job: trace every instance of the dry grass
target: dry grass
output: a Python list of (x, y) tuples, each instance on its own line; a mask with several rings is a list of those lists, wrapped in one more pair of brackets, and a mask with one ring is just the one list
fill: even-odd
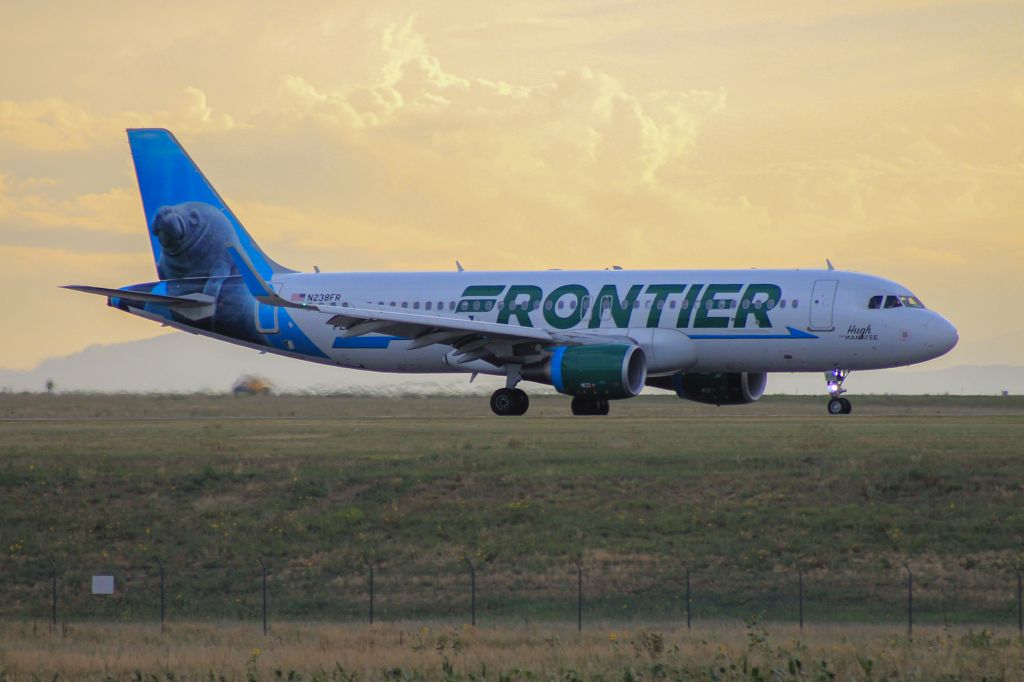
[(1024, 648), (1015, 633), (919, 627), (910, 641), (898, 628), (877, 626), (817, 626), (802, 633), (792, 626), (766, 627), (750, 622), (710, 624), (688, 633), (685, 629), (593, 627), (579, 635), (570, 624), (481, 628), (405, 623), (370, 627), (303, 624), (277, 625), (267, 637), (251, 624), (173, 624), (164, 635), (157, 628), (98, 624), (76, 625), (66, 633), (51, 634), (43, 624), (0, 625), (0, 679), (118, 680), (123, 679), (227, 680), (320, 679), (513, 679), (920, 679), (1024, 679)]
[[(68, 393), (54, 394), (0, 393), (0, 419), (234, 419), (238, 418), (275, 419), (357, 419), (372, 422), (380, 418), (491, 417), (486, 393), (476, 396), (423, 396), (402, 398), (339, 394), (321, 396), (298, 394), (241, 397), (213, 394), (177, 394), (161, 395)], [(769, 395), (750, 405), (722, 408), (680, 400), (667, 393), (653, 391), (634, 400), (615, 401), (611, 417), (643, 420), (686, 417), (715, 418), (738, 417), (743, 419), (821, 417), (825, 409), (825, 396), (801, 396)], [(857, 416), (972, 415), (1020, 414), (1024, 409), (1024, 396), (875, 396), (857, 395), (853, 397)], [(568, 399), (562, 396), (540, 394), (531, 396), (530, 417), (570, 417)]]

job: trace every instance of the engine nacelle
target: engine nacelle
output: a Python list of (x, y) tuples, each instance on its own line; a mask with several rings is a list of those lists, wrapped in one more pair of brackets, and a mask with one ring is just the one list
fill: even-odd
[(688, 336), (680, 330), (662, 328), (630, 329), (626, 330), (628, 337), (639, 345), (644, 352), (648, 371), (654, 373), (677, 372), (684, 371), (697, 362), (697, 344)]
[(677, 397), (703, 403), (719, 405), (734, 405), (751, 403), (757, 400), (764, 394), (767, 383), (767, 373), (734, 372), (730, 373), (680, 373), (665, 377), (649, 378), (646, 384), (659, 388), (676, 391)]
[(553, 385), (558, 391), (565, 394), (612, 399), (632, 398), (639, 394), (644, 387), (647, 376), (646, 358), (642, 349), (632, 344), (601, 344), (569, 347), (561, 346), (553, 350), (551, 357), (542, 362), (524, 366), (521, 373), (524, 379)]

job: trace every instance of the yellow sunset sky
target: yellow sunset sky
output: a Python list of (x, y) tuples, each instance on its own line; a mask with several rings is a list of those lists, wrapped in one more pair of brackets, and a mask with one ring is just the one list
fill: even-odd
[(172, 129), (265, 250), (291, 268), (333, 270), (451, 270), (457, 257), (468, 269), (822, 267), (827, 256), (839, 267), (895, 278), (958, 325), (961, 345), (934, 365), (1019, 364), (1024, 322), (1015, 298), (1024, 286), (1024, 3), (897, 0), (858, 2), (389, 2), (3, 2), (0, 8), (0, 284), (6, 295), (0, 367), (22, 369), (93, 344), (146, 338), (163, 332), (157, 325), (107, 309), (102, 300), (56, 288), (68, 282), (115, 286), (156, 279), (124, 128), (157, 125)]

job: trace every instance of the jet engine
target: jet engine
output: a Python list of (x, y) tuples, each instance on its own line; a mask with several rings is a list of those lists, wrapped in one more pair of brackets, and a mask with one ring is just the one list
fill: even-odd
[(674, 391), (679, 398), (708, 404), (723, 405), (734, 405), (751, 403), (757, 400), (764, 394), (767, 383), (767, 373), (732, 372), (730, 373), (678, 373), (671, 376), (648, 378), (646, 383), (651, 386)]
[(642, 349), (633, 344), (600, 344), (583, 346), (562, 346), (555, 348), (551, 356), (542, 362), (526, 365), (522, 369), (522, 378), (552, 385), (560, 392), (568, 395), (610, 399), (632, 398), (639, 394), (644, 387), (647, 376), (646, 358)]

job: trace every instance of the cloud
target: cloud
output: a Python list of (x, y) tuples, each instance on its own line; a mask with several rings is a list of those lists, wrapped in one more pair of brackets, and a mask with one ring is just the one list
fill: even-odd
[[(180, 130), (185, 133), (221, 132), (233, 129), (236, 124), (232, 116), (225, 114), (214, 115), (212, 108), (208, 105), (206, 95), (203, 91), (192, 86), (186, 86), (174, 102), (170, 113), (159, 112), (152, 116), (146, 117), (125, 112), (124, 117), (138, 121), (135, 126), (164, 127)], [(144, 123), (146, 118), (157, 120), (161, 123)]]
[(424, 38), (409, 21), (384, 28), (375, 61), (382, 64), (369, 83), (331, 91), (320, 89), (299, 75), (288, 75), (281, 84), (279, 105), (271, 114), (279, 125), (294, 126), (313, 121), (351, 143), (398, 139), (404, 148), (417, 147), (438, 154), (488, 160), (495, 166), (527, 167), (546, 176), (585, 178), (592, 183), (612, 181), (633, 184), (653, 181), (661, 168), (683, 157), (694, 143), (702, 122), (725, 105), (725, 91), (666, 91), (632, 94), (614, 76), (582, 66), (557, 72), (549, 83), (532, 87), (463, 76), (448, 71), (428, 49)]
[[(1011, 5), (915, 0), (837, 6), (800, 0), (779, 5), (534, 2), (495, 5), (454, 0), (408, 20), (409, 3), (385, 0), (371, 4), (314, 2), (303, 11), (229, 3), (190, 12), (188, 3), (164, 10), (135, 4), (104, 15), (69, 5), (56, 25), (46, 10), (1, 8), (0, 34), (27, 59), (7, 64), (0, 120), (0, 255), (15, 247), (46, 246), (81, 259), (79, 281), (118, 284), (154, 276), (122, 128), (157, 125), (173, 128), (266, 250), (286, 264), (344, 270), (449, 269), (456, 256), (471, 269), (573, 267), (818, 267), (828, 255), (839, 265), (898, 278), (952, 317), (984, 324), (984, 287), (994, 278), (1021, 287), (1024, 202), (1024, 87), (1019, 68), (1023, 44), (1014, 33)], [(57, 321), (79, 313), (78, 301), (55, 289), (30, 301)], [(38, 326), (23, 323), (18, 353), (38, 357)], [(18, 251), (6, 265), (27, 271), (44, 252)], [(12, 286), (41, 284), (44, 269)], [(54, 332), (69, 348), (87, 339)]]
[(965, 262), (965, 257), (959, 253), (947, 251), (942, 251), (930, 248), (918, 246), (911, 246), (900, 250), (909, 259), (924, 263), (929, 265), (942, 266), (962, 266)]
[[(886, 253), (926, 265), (955, 251), (953, 232), (978, 224), (978, 216), (1008, 216), (1023, 210), (1008, 188), (1020, 176), (1013, 164), (992, 167), (992, 153), (1001, 137), (1014, 149), (1019, 136), (1002, 116), (987, 116), (988, 132), (972, 124), (976, 101), (1005, 114), (1019, 89), (1000, 86), (985, 94), (978, 92), (886, 93), (881, 103), (858, 101), (837, 109), (835, 100), (792, 101), (782, 112), (763, 111), (761, 102), (726, 105), (725, 88), (643, 90), (599, 69), (579, 65), (553, 73), (544, 83), (527, 85), (470, 77), (465, 70), (442, 63), (410, 21), (386, 26), (364, 60), (377, 66), (358, 84), (326, 89), (295, 73), (282, 80), (276, 105), (263, 112), (258, 122), (292, 134), (314, 128), (330, 149), (322, 152), (351, 160), (345, 174), (377, 175), (366, 199), (350, 196), (316, 205), (296, 239), (324, 251), (338, 251), (346, 242), (387, 268), (447, 262), (451, 254), (482, 253), (491, 267), (603, 266), (602, 248), (626, 264), (677, 266), (793, 266), (796, 243), (813, 243), (829, 253), (853, 252), (872, 258), (878, 244), (887, 244)], [(340, 230), (330, 211), (341, 212), (353, 229)], [(973, 103), (959, 112), (955, 101)]]
[(0, 100), (0, 140), (36, 152), (63, 152), (88, 150), (97, 144), (109, 144), (111, 132), (132, 127), (168, 127), (184, 133), (220, 132), (232, 129), (236, 125), (233, 117), (227, 114), (216, 115), (208, 104), (204, 91), (188, 85), (180, 92), (167, 109), (145, 114), (132, 111), (125, 111), (109, 116), (97, 115), (82, 103), (58, 98), (51, 98), (27, 101)]
[[(50, 246), (12, 246), (4, 248), (0, 258), (0, 267), (5, 277), (25, 275), (35, 273), (34, 279), (53, 281), (68, 277), (94, 276), (105, 271), (112, 272), (120, 272), (129, 271), (140, 274), (154, 269), (152, 262), (140, 262), (136, 254), (128, 253), (86, 253)], [(47, 263), (48, 269), (40, 268), (40, 263)]]
[(50, 98), (22, 103), (8, 100), (0, 101), (0, 139), (37, 151), (74, 151), (86, 149), (91, 145), (91, 137), (96, 121), (80, 104), (56, 98)]
[(33, 178), (21, 179), (10, 176), (0, 175), (0, 228), (18, 228), (40, 231), (40, 241), (49, 241), (44, 231), (70, 228), (81, 230), (121, 233), (136, 233), (140, 231), (142, 222), (139, 200), (137, 194), (125, 188), (115, 188), (99, 193), (84, 193), (61, 198), (58, 194), (65, 188), (59, 180), (51, 178)]

